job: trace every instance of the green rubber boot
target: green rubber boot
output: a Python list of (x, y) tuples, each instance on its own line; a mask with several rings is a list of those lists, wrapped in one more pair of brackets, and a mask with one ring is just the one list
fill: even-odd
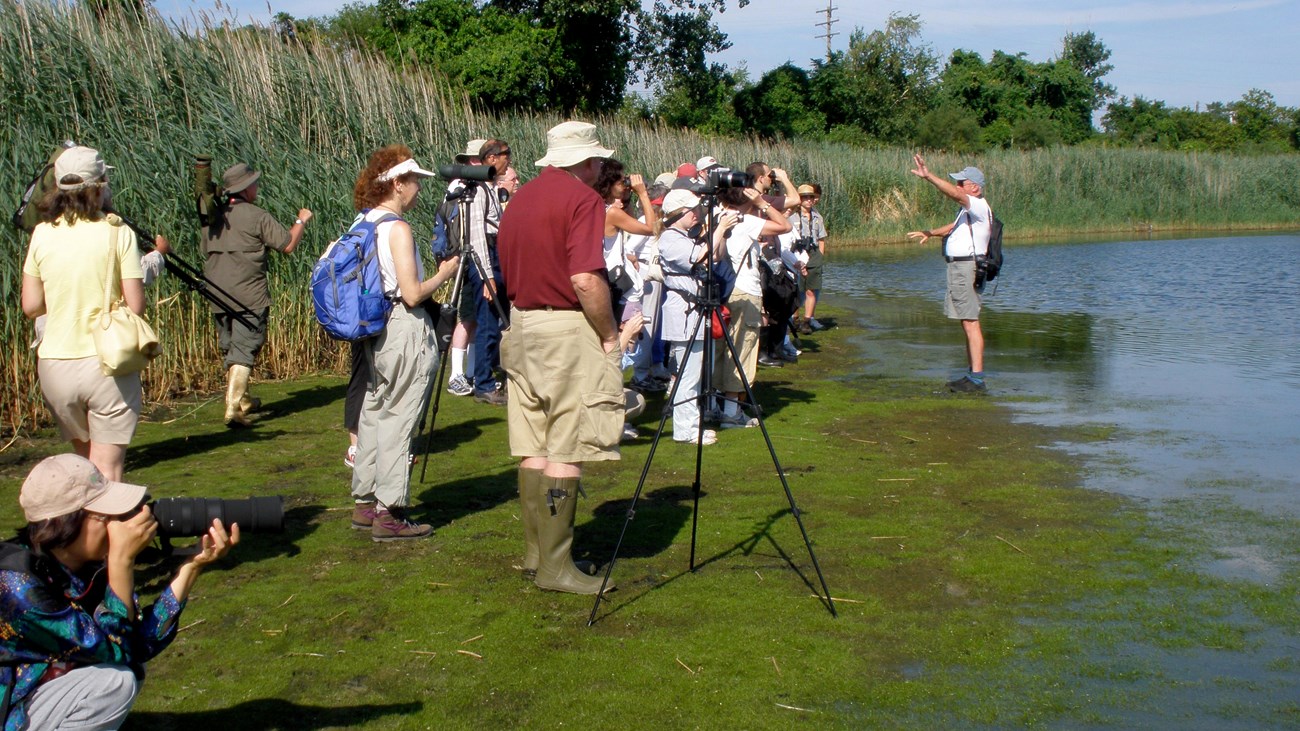
[[(594, 595), (600, 592), (603, 578), (586, 574), (574, 564), (571, 555), (578, 483), (578, 478), (556, 478), (543, 476), (538, 491), (538, 531), (539, 565), (534, 582), (539, 588), (578, 594)], [(610, 584), (605, 591), (611, 591), (615, 587)]]
[(544, 505), (543, 490), (539, 484), (544, 478), (541, 470), (519, 468), (518, 473), (518, 484), (520, 499), (521, 520), (524, 529), (525, 551), (523, 562), (523, 572), (526, 577), (535, 578), (539, 564), (538, 528), (541, 512), (538, 503)]

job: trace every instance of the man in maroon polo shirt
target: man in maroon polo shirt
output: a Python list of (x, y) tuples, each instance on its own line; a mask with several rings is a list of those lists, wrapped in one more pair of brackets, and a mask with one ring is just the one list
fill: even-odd
[(512, 455), (521, 458), (518, 480), (526, 542), (524, 570), (543, 589), (591, 595), (600, 591), (601, 579), (577, 568), (570, 553), (583, 462), (618, 459), (624, 407), (617, 324), (613, 318), (602, 250), (605, 204), (592, 187), (604, 161), (615, 152), (598, 143), (594, 125), (570, 120), (549, 130), (547, 155), (537, 162), (542, 174), (519, 189), (502, 217), (497, 248), (511, 309), (510, 328), (502, 335), (501, 358), (509, 380), (508, 427)]

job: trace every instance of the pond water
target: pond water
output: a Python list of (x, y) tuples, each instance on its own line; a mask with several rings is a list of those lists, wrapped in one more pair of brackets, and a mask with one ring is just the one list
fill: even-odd
[[(1099, 604), (1125, 607), (1134, 641), (1120, 648), (1084, 642), (1081, 665), (1105, 668), (1105, 672), (1049, 679), (1076, 688), (1092, 718), (1071, 722), (1070, 728), (1251, 729), (1295, 725), (1295, 702), (1300, 696), (1297, 638), (1282, 610), (1272, 621), (1245, 608), (1252, 588), (1277, 587), (1284, 603), (1286, 580), (1296, 572), (1295, 537), (1300, 531), (1300, 311), (1300, 234), (1205, 238), (1024, 244), (1009, 242), (1003, 276), (985, 300), (986, 367), (990, 396), (1011, 408), (1017, 420), (1051, 426), (1070, 426), (1109, 434), (1105, 440), (1053, 445), (1084, 457), (1084, 486), (1125, 495), (1142, 503), (1200, 556), (1194, 569), (1215, 579), (1215, 607), (1232, 610), (1225, 622), (1245, 640), (1239, 650), (1215, 646), (1169, 647), (1143, 628), (1144, 601), (1167, 601), (1180, 608), (1207, 600), (1179, 593), (1154, 599), (1139, 596), (1097, 597)], [(943, 317), (944, 266), (934, 246), (838, 251), (827, 265), (826, 302), (853, 310), (868, 329), (860, 341), (865, 370), (931, 378), (937, 389), (967, 368), (960, 325)], [(1058, 620), (1086, 638), (1091, 621), (1086, 601), (1075, 618)], [(1033, 652), (1016, 660), (1033, 666)]]
[[(986, 369), (991, 396), (1006, 401), (1021, 420), (1048, 425), (1099, 426), (1115, 430), (1111, 438), (1097, 444), (1061, 445), (1090, 457), (1085, 484), (1148, 501), (1209, 496), (1261, 514), (1300, 516), (1300, 325), (1300, 234), (1180, 239), (1022, 244), (1009, 242), (1004, 273), (985, 298)], [(862, 343), (867, 370), (894, 370), (942, 381), (965, 371), (965, 356), (960, 327), (942, 316), (944, 266), (933, 246), (840, 251), (828, 265), (825, 285), (827, 301), (860, 312), (869, 329)]]

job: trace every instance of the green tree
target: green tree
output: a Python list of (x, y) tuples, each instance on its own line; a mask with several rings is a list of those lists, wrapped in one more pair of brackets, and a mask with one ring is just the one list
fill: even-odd
[(902, 15), (895, 13), (890, 16), (885, 28), (866, 35), (860, 27), (851, 34), (847, 51), (833, 52), (827, 61), (815, 61), (810, 81), (814, 102), (830, 125), (853, 124), (876, 140), (898, 143), (909, 142), (914, 129), (931, 104), (938, 60), (920, 40), (921, 22), (918, 15)]
[(1111, 52), (1091, 30), (1080, 34), (1067, 32), (1063, 39), (1063, 48), (1061, 59), (1081, 72), (1091, 83), (1093, 90), (1091, 105), (1092, 110), (1100, 110), (1109, 99), (1114, 98), (1116, 91), (1114, 87), (1100, 80), (1113, 69), (1113, 65), (1106, 63), (1111, 57)]
[(1229, 106), (1233, 116), (1233, 121), (1240, 130), (1243, 140), (1257, 147), (1260, 151), (1281, 152), (1289, 148), (1290, 120), (1286, 110), (1277, 104), (1272, 94), (1260, 89), (1251, 89), (1239, 100)]
[(768, 138), (807, 138), (819, 136), (826, 130), (826, 116), (811, 105), (809, 73), (791, 64), (787, 63), (765, 74), (758, 83), (736, 94), (734, 104), (736, 115), (746, 131)]

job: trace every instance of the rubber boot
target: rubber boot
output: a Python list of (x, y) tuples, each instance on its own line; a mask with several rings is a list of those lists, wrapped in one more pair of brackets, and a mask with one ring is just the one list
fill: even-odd
[[(584, 574), (573, 562), (571, 555), (578, 483), (578, 478), (557, 478), (544, 476), (539, 482), (539, 518), (538, 523), (539, 565), (534, 582), (539, 588), (570, 593), (592, 595), (600, 592), (602, 577)], [(614, 586), (610, 584), (605, 591), (613, 590)]]
[[(540, 561), (540, 554), (538, 542), (538, 527), (544, 515), (544, 511), (549, 511), (546, 505), (545, 496), (546, 489), (541, 486), (541, 481), (545, 479), (541, 470), (519, 468), (518, 482), (521, 506), (521, 520), (523, 524), (525, 537), (525, 554), (521, 571), (526, 579), (535, 579)], [(574, 566), (582, 573), (590, 576), (597, 574), (597, 566), (589, 561), (574, 561)]]
[(544, 505), (540, 483), (543, 479), (542, 470), (519, 468), (518, 473), (518, 484), (520, 499), (521, 520), (524, 529), (525, 551), (523, 562), (523, 573), (528, 578), (535, 578), (539, 564), (538, 528), (541, 512), (538, 504)]
[(239, 405), (240, 411), (245, 417), (260, 410), (262, 406), (262, 401), (258, 398), (253, 396), (246, 390), (240, 400)]
[(240, 408), (240, 402), (247, 391), (251, 368), (245, 365), (235, 364), (228, 369), (228, 382), (224, 420), (225, 426), (234, 428), (251, 426), (251, 423)]

